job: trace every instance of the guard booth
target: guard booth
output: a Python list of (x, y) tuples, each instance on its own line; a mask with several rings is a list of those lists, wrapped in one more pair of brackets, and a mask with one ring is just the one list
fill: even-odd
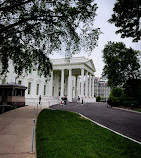
[(25, 106), (25, 92), (26, 88), (25, 86), (14, 83), (8, 83), (6, 84), (0, 84), (0, 105), (9, 105), (18, 107), (23, 106)]

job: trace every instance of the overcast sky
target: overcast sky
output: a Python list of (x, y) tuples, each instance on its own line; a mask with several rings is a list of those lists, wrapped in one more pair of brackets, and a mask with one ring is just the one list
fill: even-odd
[[(94, 49), (92, 53), (89, 57), (92, 58), (96, 69), (95, 76), (97, 77), (101, 77), (102, 70), (104, 66), (103, 60), (102, 57), (102, 51), (104, 48), (105, 44), (107, 44), (107, 41), (120, 42), (120, 41), (124, 43), (125, 43), (126, 47), (131, 47), (136, 50), (141, 50), (141, 41), (137, 43), (133, 43), (131, 38), (120, 38), (120, 34), (115, 34), (115, 32), (117, 29), (114, 25), (107, 22), (107, 20), (109, 20), (110, 19), (113, 12), (114, 2), (115, 4), (116, 0), (95, 0), (96, 4), (97, 2), (98, 7), (97, 11), (97, 15), (95, 19), (95, 28), (100, 28), (103, 33), (103, 34), (100, 35), (98, 42), (98, 46)], [(81, 52), (78, 54), (74, 56), (83, 56), (87, 57), (89, 56), (85, 54), (87, 53)], [(57, 58), (62, 57), (58, 55), (55, 55), (50, 57)]]

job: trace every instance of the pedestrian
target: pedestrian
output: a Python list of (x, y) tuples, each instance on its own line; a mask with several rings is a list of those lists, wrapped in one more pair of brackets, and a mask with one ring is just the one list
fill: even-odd
[(64, 97), (62, 97), (61, 100), (61, 105), (65, 104), (64, 103)]
[(67, 96), (65, 94), (64, 101), (64, 105), (67, 105)]
[(39, 99), (39, 104), (41, 104), (41, 99), (42, 99), (40, 94)]
[(82, 98), (82, 105), (83, 103), (83, 96)]
[(134, 104), (131, 104), (131, 109), (134, 110), (135, 109)]
[(80, 97), (78, 95), (77, 101), (77, 105), (80, 101)]

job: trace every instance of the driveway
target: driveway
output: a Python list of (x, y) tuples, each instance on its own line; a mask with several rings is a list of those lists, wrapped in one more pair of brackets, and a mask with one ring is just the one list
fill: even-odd
[(141, 142), (141, 113), (137, 113), (128, 111), (120, 110), (113, 108), (107, 107), (107, 104), (105, 103), (87, 103), (83, 105), (75, 103), (69, 103), (69, 104), (65, 106), (59, 105), (54, 105), (49, 108), (51, 108), (61, 110), (77, 112), (87, 117), (92, 120), (105, 126), (109, 128), (126, 136)]

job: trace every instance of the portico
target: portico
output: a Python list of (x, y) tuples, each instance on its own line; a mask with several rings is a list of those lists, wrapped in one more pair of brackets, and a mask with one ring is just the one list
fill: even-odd
[(70, 62), (66, 62), (65, 59), (54, 59), (52, 60), (53, 66), (53, 97), (58, 98), (60, 98), (65, 95), (67, 96), (69, 102), (72, 102), (72, 99), (77, 99), (77, 98), (79, 95), (82, 100), (82, 98), (86, 101), (87, 99), (87, 101), (93, 98), (94, 101), (94, 75), (95, 69), (94, 64), (92, 60), (84, 57), (75, 57), (77, 58), (72, 58), (71, 57)]

